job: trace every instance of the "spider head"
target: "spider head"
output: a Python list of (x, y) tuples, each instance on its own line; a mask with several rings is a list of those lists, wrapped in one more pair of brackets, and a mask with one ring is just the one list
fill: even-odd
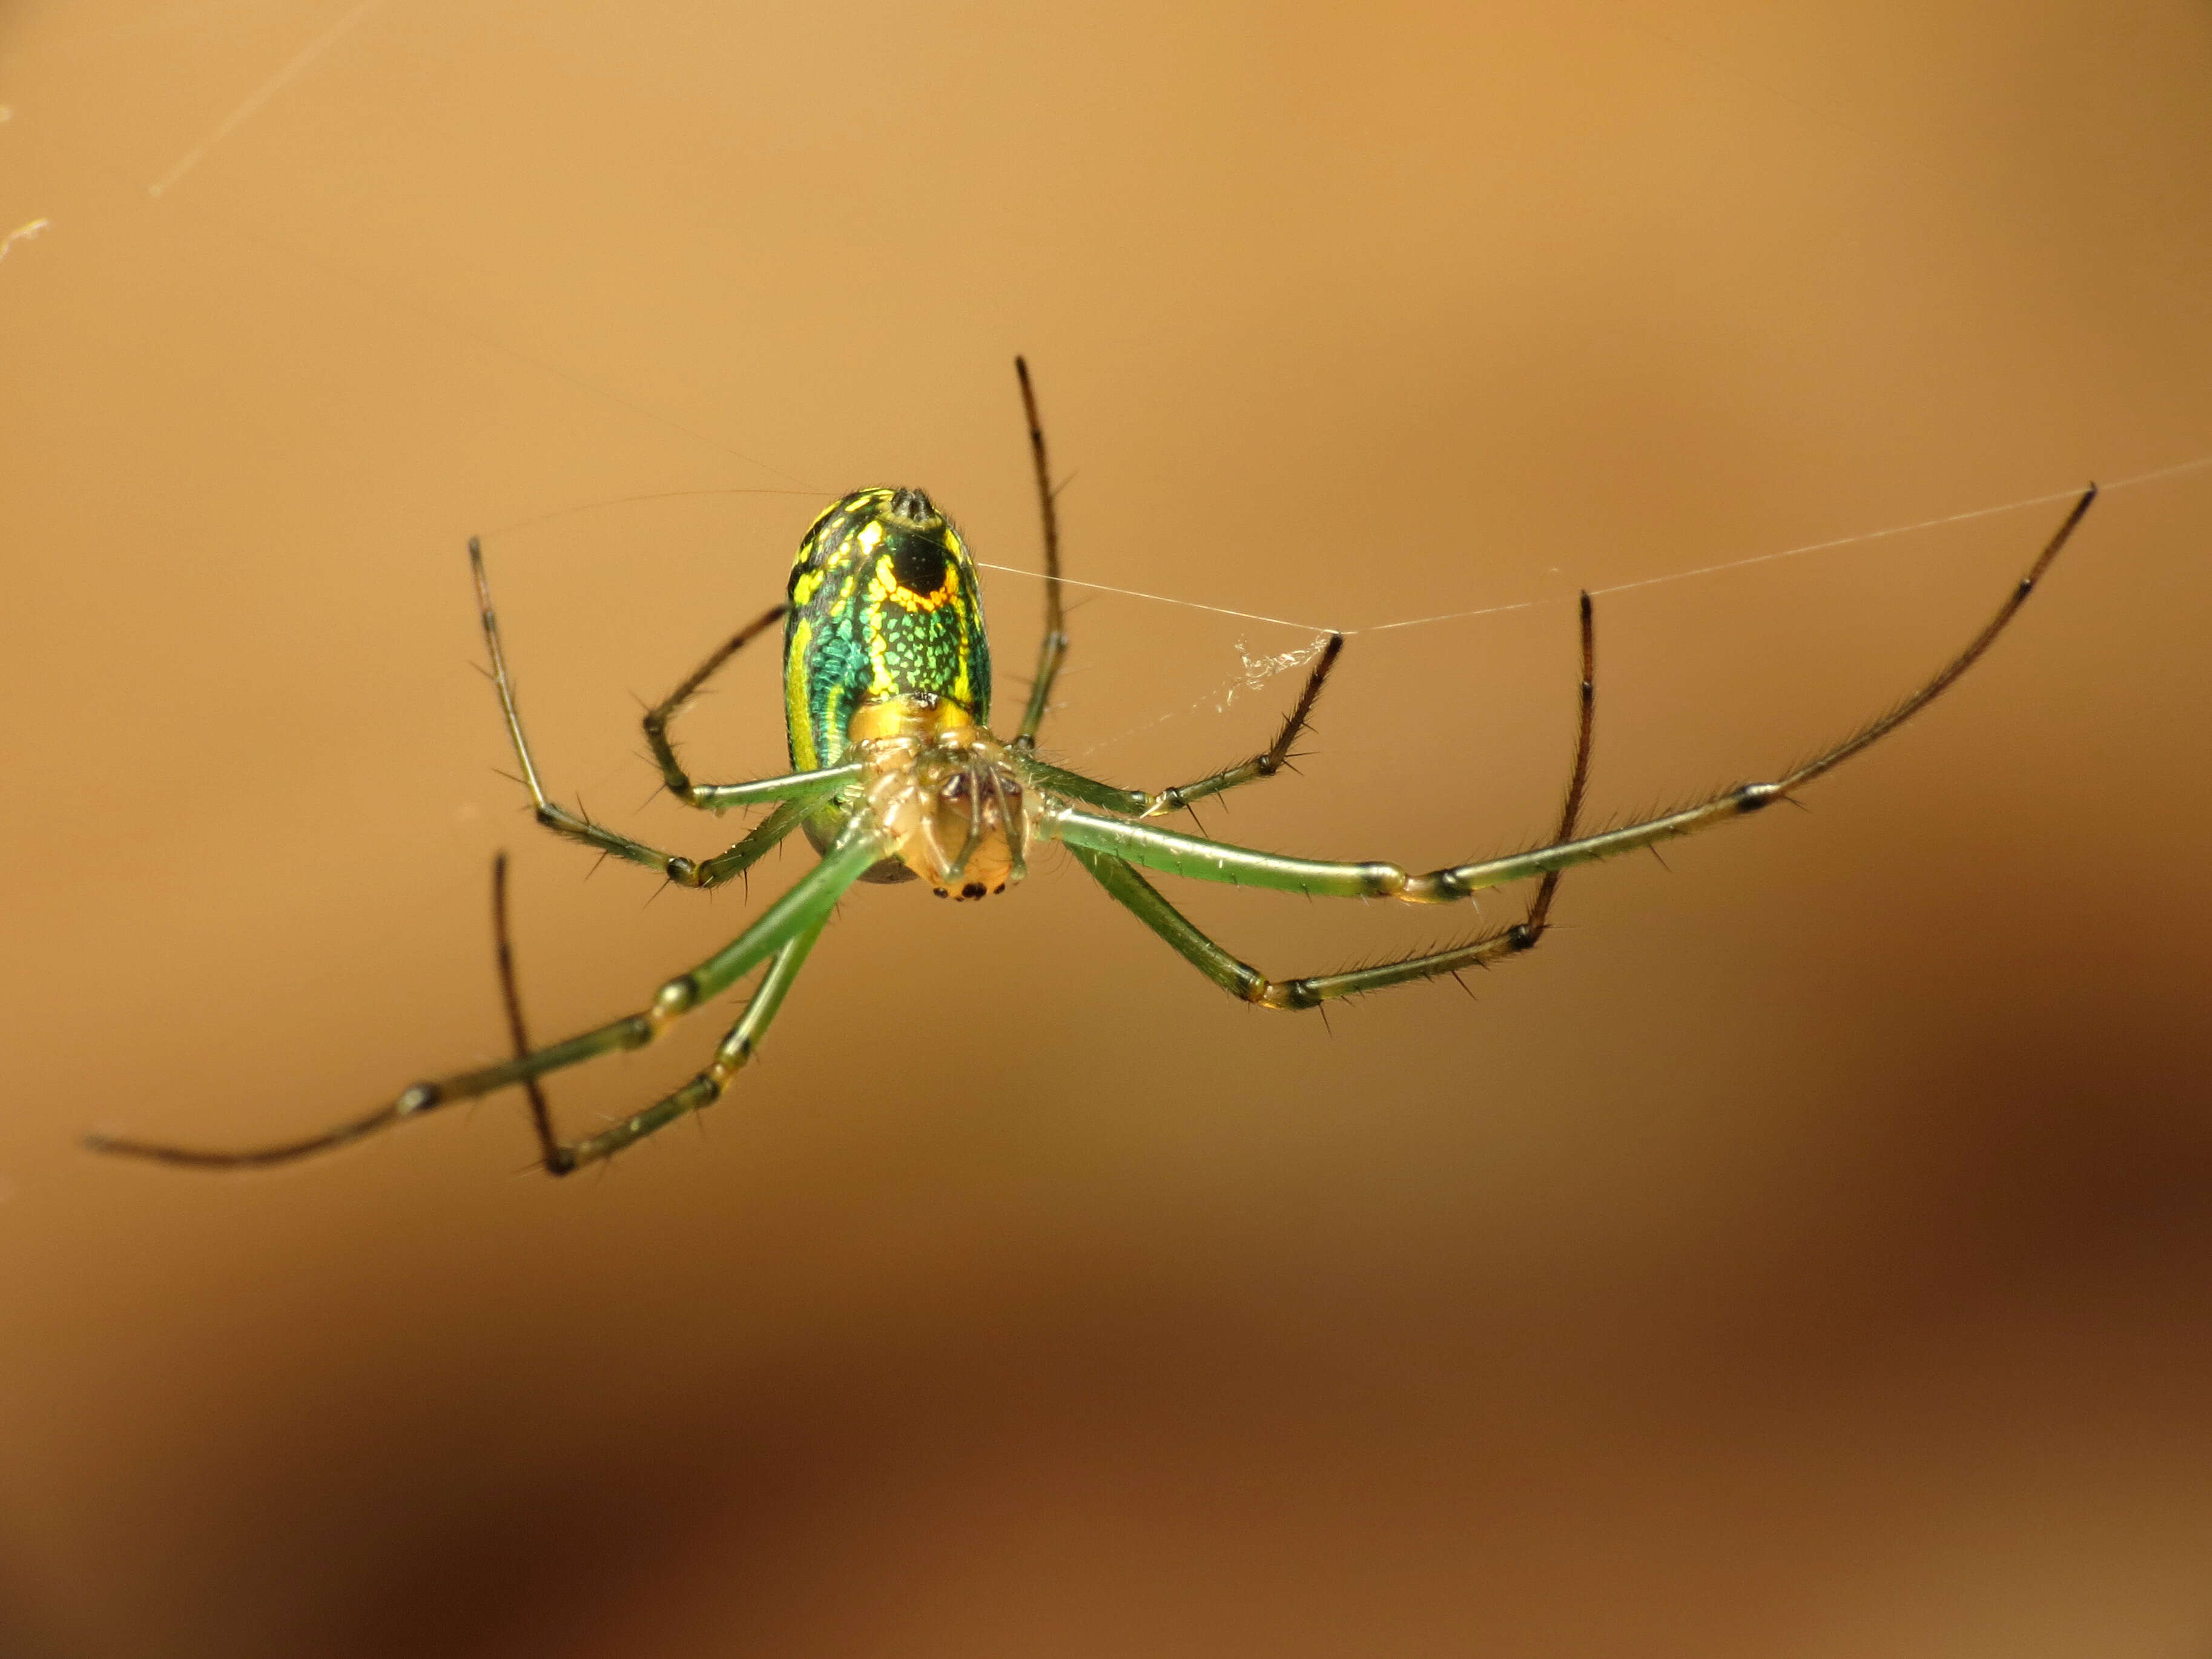
[(1025, 873), (1025, 854), (1041, 803), (1004, 746), (957, 703), (923, 694), (910, 694), (864, 705), (854, 716), (849, 736), (860, 759), (866, 806), (897, 863), (927, 882), (939, 896), (973, 900), (1003, 890)]

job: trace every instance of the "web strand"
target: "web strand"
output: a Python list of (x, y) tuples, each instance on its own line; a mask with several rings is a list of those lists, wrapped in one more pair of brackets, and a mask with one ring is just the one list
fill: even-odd
[[(1889, 538), (2077, 499), (2085, 485), (2078, 485), (1997, 504), (1591, 589), (1592, 597), (1611, 595)], [(1338, 633), (1349, 637), (1528, 610), (1548, 601), (1532, 598), (1408, 619), (1371, 623), (1355, 628), (1329, 628), (1173, 597), (1062, 577), (1067, 585), (1238, 618), (1289, 627), (1320, 635)], [(2100, 484), (2104, 495), (2212, 467), (2210, 454)], [(1017, 567), (987, 563), (982, 568), (1042, 580), (1040, 573)]]
[[(1059, 580), (1065, 586), (1133, 598), (1247, 620), (1257, 621), (1322, 635), (1335, 631), (1329, 629), (1268, 616), (1064, 576)], [(1022, 568), (975, 561), (977, 568), (1042, 580), (1043, 574)]]
[[(1256, 657), (1238, 641), (1243, 672), (1206, 696), (1088, 746), (1079, 759), (1211, 704), (1218, 714), (1242, 692), (1255, 689), (1275, 674), (1310, 661), (1334, 632), (1346, 635), (1374, 634), (1529, 610), (1549, 600), (1530, 598), (1430, 616), (1335, 629), (1176, 598), (1063, 577), (1069, 585), (1215, 614), (1300, 629), (1311, 636), (1304, 647), (1276, 654)], [(2002, 503), (1592, 589), (1592, 597), (1620, 593), (1885, 539), (2080, 498), (2081, 485)], [(2211, 454), (2124, 477), (2100, 487), (2104, 495), (2212, 467)], [(1010, 566), (989, 565), (983, 568), (1041, 580), (1038, 573)]]

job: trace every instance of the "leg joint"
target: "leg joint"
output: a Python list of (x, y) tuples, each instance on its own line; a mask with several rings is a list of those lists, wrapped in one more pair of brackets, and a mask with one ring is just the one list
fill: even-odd
[(652, 1035), (657, 1036), (661, 1028), (690, 1011), (697, 1001), (697, 986), (691, 975), (687, 973), (665, 982), (657, 992), (648, 1012), (641, 1018), (648, 1024)]
[(1299, 979), (1285, 981), (1266, 981), (1261, 996), (1255, 1000), (1261, 1006), (1283, 1012), (1300, 1012), (1319, 1006), (1323, 999), (1314, 989), (1310, 980)]

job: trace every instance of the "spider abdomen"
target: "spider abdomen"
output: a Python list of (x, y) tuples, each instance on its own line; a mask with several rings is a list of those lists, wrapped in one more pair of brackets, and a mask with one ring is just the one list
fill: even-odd
[(787, 726), (792, 763), (801, 769), (836, 765), (847, 758), (854, 716), (866, 706), (918, 695), (954, 704), (976, 726), (987, 726), (990, 711), (990, 664), (978, 582), (972, 561), (957, 532), (923, 491), (878, 487), (849, 494), (823, 511), (801, 541), (789, 575), (785, 658)]

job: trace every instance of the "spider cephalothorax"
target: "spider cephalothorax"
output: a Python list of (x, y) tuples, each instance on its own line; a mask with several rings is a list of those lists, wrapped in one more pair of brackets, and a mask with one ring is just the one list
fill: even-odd
[(1035, 829), (1040, 802), (1009, 750), (956, 703), (921, 693), (865, 704), (854, 716), (848, 734), (861, 766), (858, 796), (898, 867), (930, 883), (938, 896), (974, 900), (1000, 891), (1026, 873), (1026, 849)]
[[(167, 1162), (220, 1167), (271, 1164), (349, 1142), (404, 1118), (515, 1084), (527, 1089), (545, 1167), (557, 1175), (603, 1158), (719, 1098), (749, 1060), (843, 895), (858, 881), (927, 879), (941, 896), (981, 897), (1020, 878), (1033, 841), (1058, 840), (1106, 893), (1203, 975), (1249, 1005), (1288, 1012), (1445, 975), (1526, 951), (1542, 939), (1562, 871), (1706, 829), (1782, 799), (1893, 731), (1970, 668), (2006, 627), (2089, 508), (2095, 488), (2085, 492), (1988, 625), (1929, 680), (1880, 718), (1771, 782), (1741, 785), (1671, 812), (1589, 836), (1577, 829), (1591, 751), (1594, 661), (1591, 603), (1582, 599), (1580, 720), (1565, 804), (1551, 841), (1526, 852), (1417, 873), (1394, 863), (1309, 860), (1260, 852), (1162, 826), (1161, 817), (1284, 770), (1343, 643), (1336, 635), (1317, 654), (1301, 695), (1268, 749), (1192, 781), (1152, 791), (1121, 787), (1042, 760), (1034, 744), (1066, 645), (1053, 489), (1026, 369), (1018, 359), (1044, 532), (1045, 629), (1035, 680), (1015, 737), (1003, 744), (990, 732), (990, 660), (975, 567), (960, 535), (922, 491), (878, 488), (853, 492), (822, 512), (803, 538), (781, 605), (737, 633), (645, 717), (645, 735), (668, 789), (690, 807), (772, 809), (732, 847), (702, 860), (668, 853), (598, 823), (548, 796), (523, 732), (477, 544), (469, 544), (484, 631), (504, 722), (538, 821), (557, 833), (697, 889), (732, 881), (802, 826), (823, 857), (721, 950), (662, 984), (644, 1008), (542, 1048), (527, 1041), (506, 940), (502, 857), (495, 867), (495, 918), (514, 1058), (413, 1085), (376, 1110), (307, 1139), (233, 1152), (102, 1137), (95, 1146)], [(1176, 908), (1140, 871), (1306, 895), (1450, 904), (1511, 881), (1537, 884), (1522, 920), (1443, 948), (1331, 974), (1276, 980), (1237, 957)], [(785, 702), (793, 773), (728, 785), (692, 781), (669, 739), (668, 724), (732, 654), (779, 622), (786, 623)], [(574, 1143), (558, 1139), (538, 1081), (541, 1073), (645, 1043), (757, 969), (758, 984), (704, 1070), (661, 1099)]]

